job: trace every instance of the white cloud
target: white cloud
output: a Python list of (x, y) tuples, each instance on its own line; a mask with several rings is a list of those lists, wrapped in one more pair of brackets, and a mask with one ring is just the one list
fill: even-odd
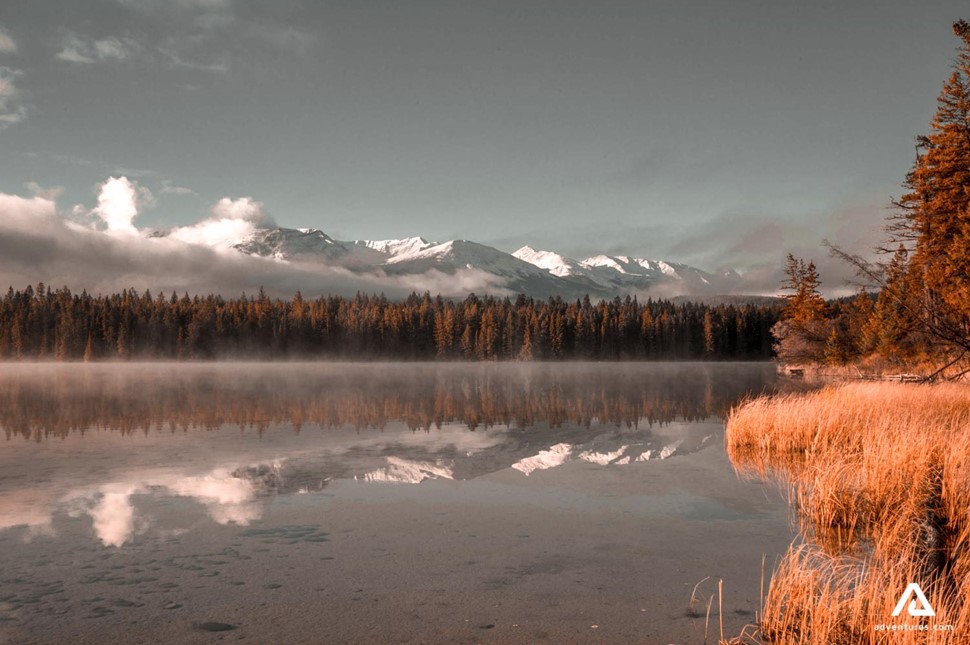
[[(141, 209), (154, 203), (153, 197), (148, 189), (140, 186), (135, 182), (124, 176), (110, 178), (100, 185), (97, 206), (89, 212), (104, 222), (108, 231), (117, 232), (138, 233), (133, 221)], [(84, 214), (83, 208), (75, 207), (75, 214)]]
[(55, 57), (59, 60), (81, 64), (91, 64), (112, 61), (124, 61), (139, 52), (142, 48), (135, 40), (128, 38), (109, 37), (102, 39), (86, 39), (72, 33), (66, 37), (61, 50)]
[(12, 53), (17, 51), (17, 44), (7, 30), (0, 26), (0, 53)]
[(230, 246), (253, 234), (260, 225), (272, 225), (272, 220), (265, 211), (264, 205), (250, 197), (235, 198), (223, 197), (210, 209), (211, 217), (192, 225), (176, 228), (169, 233), (169, 237), (188, 243), (209, 246)]
[(20, 72), (8, 67), (0, 66), (0, 130), (22, 121), (26, 115), (26, 109), (22, 102), (22, 96), (14, 81)]
[(235, 199), (223, 197), (210, 209), (214, 219), (229, 219), (244, 220), (256, 224), (260, 224), (268, 220), (264, 205), (250, 197), (243, 197)]
[(461, 269), (454, 275), (432, 269), (420, 274), (388, 275), (381, 271), (359, 272), (321, 262), (294, 260), (284, 262), (240, 253), (225, 244), (211, 246), (207, 243), (253, 229), (260, 216), (266, 217), (261, 204), (251, 198), (220, 200), (203, 222), (165, 234), (135, 228), (135, 220), (139, 209), (139, 186), (124, 177), (109, 179), (102, 187), (96, 208), (75, 207), (75, 216), (95, 216), (109, 225), (107, 232), (73, 222), (58, 212), (54, 200), (41, 197), (25, 198), (0, 192), (0, 286), (33, 284), (42, 276), (45, 282), (98, 293), (116, 292), (125, 289), (221, 294), (230, 297), (264, 288), (272, 296), (289, 297), (298, 289), (308, 296), (382, 292), (391, 297), (402, 297), (416, 290), (458, 297), (470, 291), (507, 295), (500, 278), (476, 269)]
[(13, 227), (29, 226), (42, 220), (53, 220), (57, 218), (56, 204), (53, 200), (37, 196), (30, 198), (24, 198), (19, 196), (0, 193), (0, 220)]
[(193, 225), (176, 228), (169, 233), (169, 238), (190, 244), (210, 246), (230, 246), (241, 241), (253, 233), (256, 227), (250, 222), (245, 220), (227, 218), (229, 219), (208, 219)]

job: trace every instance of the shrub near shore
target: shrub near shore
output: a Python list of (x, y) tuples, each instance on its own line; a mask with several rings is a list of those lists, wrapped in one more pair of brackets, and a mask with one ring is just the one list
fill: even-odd
[[(761, 637), (770, 643), (966, 643), (970, 638), (970, 411), (970, 386), (957, 383), (926, 385), (888, 383), (858, 383), (827, 387), (814, 392), (755, 399), (734, 408), (729, 417), (726, 438), (729, 455), (740, 474), (780, 478), (788, 484), (790, 499), (802, 529), (800, 544), (794, 545), (775, 570), (768, 589), (759, 626)], [(933, 617), (891, 616), (901, 594), (911, 581), (920, 584), (937, 614)], [(883, 631), (883, 627), (907, 626), (909, 631)]]

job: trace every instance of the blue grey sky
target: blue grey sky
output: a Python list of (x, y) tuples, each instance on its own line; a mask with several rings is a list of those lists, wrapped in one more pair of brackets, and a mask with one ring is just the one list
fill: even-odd
[(822, 236), (863, 246), (873, 237), (913, 158), (913, 136), (925, 131), (956, 45), (949, 25), (970, 12), (965, 2), (693, 1), (403, 1), (85, 0), (3, 0), (0, 9), (0, 192), (19, 194), (61, 186), (58, 207), (94, 206), (99, 182), (122, 173), (152, 192), (154, 203), (139, 215), (138, 226), (164, 226), (198, 221), (221, 197), (253, 197), (283, 226), (315, 226), (340, 239), (422, 236), (432, 239), (469, 238), (511, 251), (526, 243), (579, 256), (605, 252), (668, 258), (709, 268), (775, 262), (787, 249), (814, 249)]

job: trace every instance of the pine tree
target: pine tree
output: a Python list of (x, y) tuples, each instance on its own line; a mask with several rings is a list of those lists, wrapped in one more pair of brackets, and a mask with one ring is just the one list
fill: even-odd
[(857, 357), (870, 355), (875, 349), (877, 337), (872, 331), (871, 324), (874, 306), (873, 298), (863, 287), (852, 302), (848, 315), (848, 331), (852, 344), (852, 354)]
[(897, 362), (913, 357), (916, 333), (918, 325), (912, 314), (918, 294), (914, 292), (914, 276), (910, 273), (909, 254), (904, 245), (900, 244), (892, 260), (887, 266), (885, 272), (885, 283), (873, 306), (868, 333), (872, 340), (874, 351), (884, 358)]
[(831, 325), (827, 319), (828, 307), (819, 290), (821, 284), (817, 270), (812, 260), (808, 264), (788, 253), (785, 270), (786, 279), (781, 289), (791, 292), (785, 295), (786, 303), (781, 320), (771, 330), (776, 342), (775, 349), (781, 359), (793, 363), (817, 363), (826, 359), (826, 346), (831, 335)]
[(792, 292), (786, 295), (786, 307), (783, 312), (783, 317), (791, 321), (796, 328), (802, 330), (807, 330), (811, 325), (824, 319), (827, 312), (827, 305), (819, 290), (821, 284), (814, 260), (805, 265), (804, 260), (796, 259), (792, 254), (788, 254), (785, 272), (787, 278), (781, 289)]
[(970, 24), (962, 20), (953, 25), (954, 34), (962, 41), (950, 77), (945, 81), (937, 102), (937, 111), (930, 124), (930, 134), (917, 138), (917, 158), (904, 184), (908, 191), (896, 204), (898, 212), (890, 224), (891, 242), (905, 244), (910, 253), (908, 268), (910, 284), (918, 292), (918, 311), (924, 328), (965, 350), (970, 349), (970, 216)]

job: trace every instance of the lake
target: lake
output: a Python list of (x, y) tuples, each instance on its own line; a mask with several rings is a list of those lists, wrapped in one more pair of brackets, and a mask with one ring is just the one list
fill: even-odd
[(725, 453), (723, 415), (741, 399), (777, 388), (773, 363), (549, 363), (521, 364), (136, 363), (130, 364), (0, 364), (0, 425), (5, 435), (0, 464), (0, 642), (207, 643), (216, 640), (267, 643), (517, 642), (703, 643), (710, 597), (709, 642), (756, 622), (764, 560), (765, 578), (793, 538), (787, 502), (773, 486), (738, 478)]

